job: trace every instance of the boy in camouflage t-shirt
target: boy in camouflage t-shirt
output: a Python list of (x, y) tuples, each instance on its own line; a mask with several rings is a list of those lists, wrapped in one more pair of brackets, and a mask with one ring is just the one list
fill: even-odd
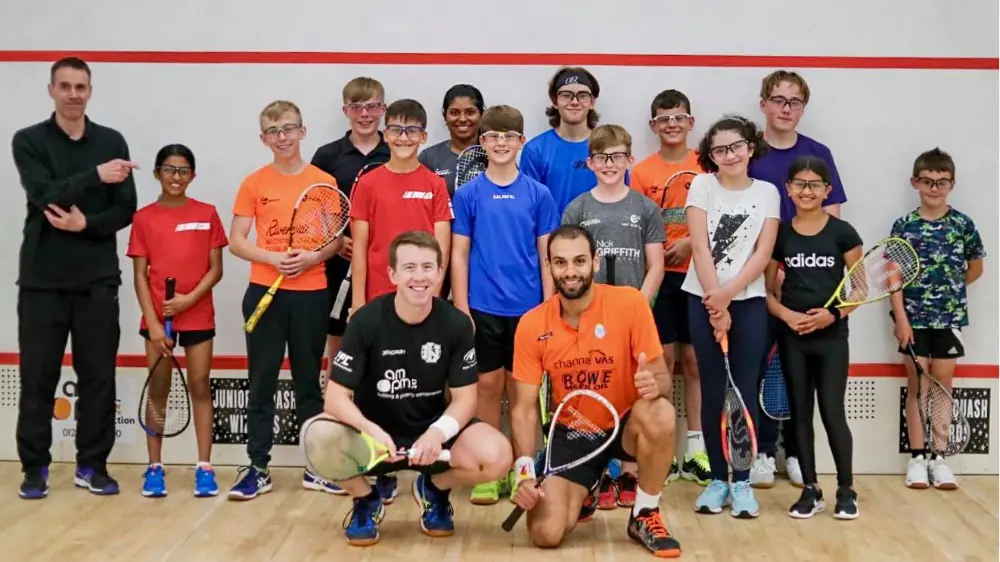
[[(972, 219), (949, 205), (947, 200), (955, 182), (955, 163), (948, 154), (936, 148), (919, 155), (914, 164), (910, 185), (919, 192), (920, 207), (896, 220), (891, 231), (891, 236), (903, 238), (913, 246), (919, 256), (921, 269), (920, 277), (900, 293), (892, 295), (892, 314), (895, 321), (895, 333), (900, 353), (907, 353), (907, 346), (911, 345), (922, 366), (947, 388), (951, 388), (957, 358), (963, 357), (965, 353), (961, 330), (969, 324), (967, 296), (967, 287), (982, 275), (985, 250), (979, 233)], [(923, 428), (920, 423), (908, 423), (907, 427), (912, 453), (906, 476), (906, 486), (913, 488), (927, 488), (931, 484), (940, 489), (953, 489), (957, 487), (954, 475), (941, 456), (928, 459)], [(920, 420), (916, 399), (917, 381), (914, 366), (904, 357), (908, 375), (906, 409), (906, 420)]]

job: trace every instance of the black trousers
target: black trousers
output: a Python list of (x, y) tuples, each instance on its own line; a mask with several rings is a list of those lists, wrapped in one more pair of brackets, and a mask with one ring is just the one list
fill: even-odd
[(71, 337), (73, 367), (77, 375), (74, 414), (77, 424), (75, 441), (77, 466), (103, 472), (115, 441), (116, 390), (116, 360), (120, 339), (118, 286), (102, 285), (87, 289), (68, 291), (20, 289), (17, 301), (20, 380), (21, 384), (16, 435), (18, 454), (25, 472), (37, 471), (51, 463), (52, 423), (55, 397), (68, 337)]
[[(320, 413), (323, 408), (323, 397), (320, 384), (321, 369), (327, 334), (328, 314), (328, 291), (324, 289), (314, 291), (300, 291), (278, 290), (268, 309), (264, 312), (252, 333), (246, 334), (249, 387), (247, 411), (247, 427), (248, 435), (247, 452), (252, 465), (259, 468), (267, 468), (273, 443), (276, 407), (275, 396), (279, 374), (287, 349), (292, 375), (298, 424)], [(244, 319), (248, 319), (269, 287), (250, 284), (245, 293), (242, 304)]]

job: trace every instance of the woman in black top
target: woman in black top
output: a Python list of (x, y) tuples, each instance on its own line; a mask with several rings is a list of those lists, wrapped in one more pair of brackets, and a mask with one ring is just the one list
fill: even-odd
[[(862, 240), (850, 224), (825, 212), (822, 205), (831, 190), (830, 172), (826, 163), (820, 158), (808, 156), (796, 161), (789, 170), (786, 188), (796, 207), (796, 216), (781, 224), (771, 260), (765, 272), (769, 312), (781, 320), (778, 343), (792, 407), (792, 422), (796, 428), (801, 465), (805, 487), (799, 499), (789, 510), (789, 517), (807, 518), (823, 510), (825, 506), (816, 475), (813, 425), (815, 397), (818, 393), (820, 415), (828, 436), (838, 475), (835, 518), (854, 519), (858, 514), (856, 493), (853, 489), (852, 461), (853, 439), (846, 417), (844, 401), (849, 367), (848, 325), (846, 317), (850, 309), (824, 306), (838, 286), (848, 268), (863, 257)], [(779, 267), (785, 270), (784, 282), (779, 288), (776, 278)]]

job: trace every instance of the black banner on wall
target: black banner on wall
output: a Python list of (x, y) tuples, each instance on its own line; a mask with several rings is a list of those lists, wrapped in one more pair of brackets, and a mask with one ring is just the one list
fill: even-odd
[[(249, 387), (247, 378), (221, 378), (211, 377), (211, 389), (213, 405), (213, 444), (247, 444), (247, 410)], [(272, 425), (274, 445), (298, 445), (299, 429), (295, 412), (295, 399), (292, 380), (278, 379), (275, 397), (276, 410)]]
[[(960, 404), (961, 410), (969, 422), (971, 435), (967, 446), (963, 454), (971, 454), (988, 455), (990, 438), (989, 434), (991, 409), (991, 390), (987, 388), (973, 388), (957, 387), (953, 389), (953, 394)], [(900, 390), (899, 421), (899, 453), (910, 453), (911, 450), (906, 425), (905, 404), (907, 389), (904, 385)]]

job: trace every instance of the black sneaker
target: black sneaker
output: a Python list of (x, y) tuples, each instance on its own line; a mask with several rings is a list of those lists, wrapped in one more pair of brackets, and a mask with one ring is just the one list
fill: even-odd
[(659, 558), (675, 558), (681, 556), (681, 547), (679, 543), (669, 532), (660, 512), (659, 508), (649, 509), (641, 509), (637, 517), (631, 510), (627, 528), (627, 535), (633, 540), (644, 546), (655, 556)]
[(44, 467), (41, 469), (26, 471), (22, 482), (19, 489), (19, 496), (24, 499), (41, 499), (47, 496), (48, 488), (47, 482), (48, 478), (48, 468)]
[(825, 508), (822, 491), (811, 485), (804, 487), (799, 499), (791, 507), (788, 513), (789, 517), (800, 519), (810, 518), (816, 514), (822, 512)]
[(834, 517), (838, 519), (851, 520), (858, 518), (859, 514), (858, 505), (858, 493), (849, 487), (839, 487), (837, 491)]

